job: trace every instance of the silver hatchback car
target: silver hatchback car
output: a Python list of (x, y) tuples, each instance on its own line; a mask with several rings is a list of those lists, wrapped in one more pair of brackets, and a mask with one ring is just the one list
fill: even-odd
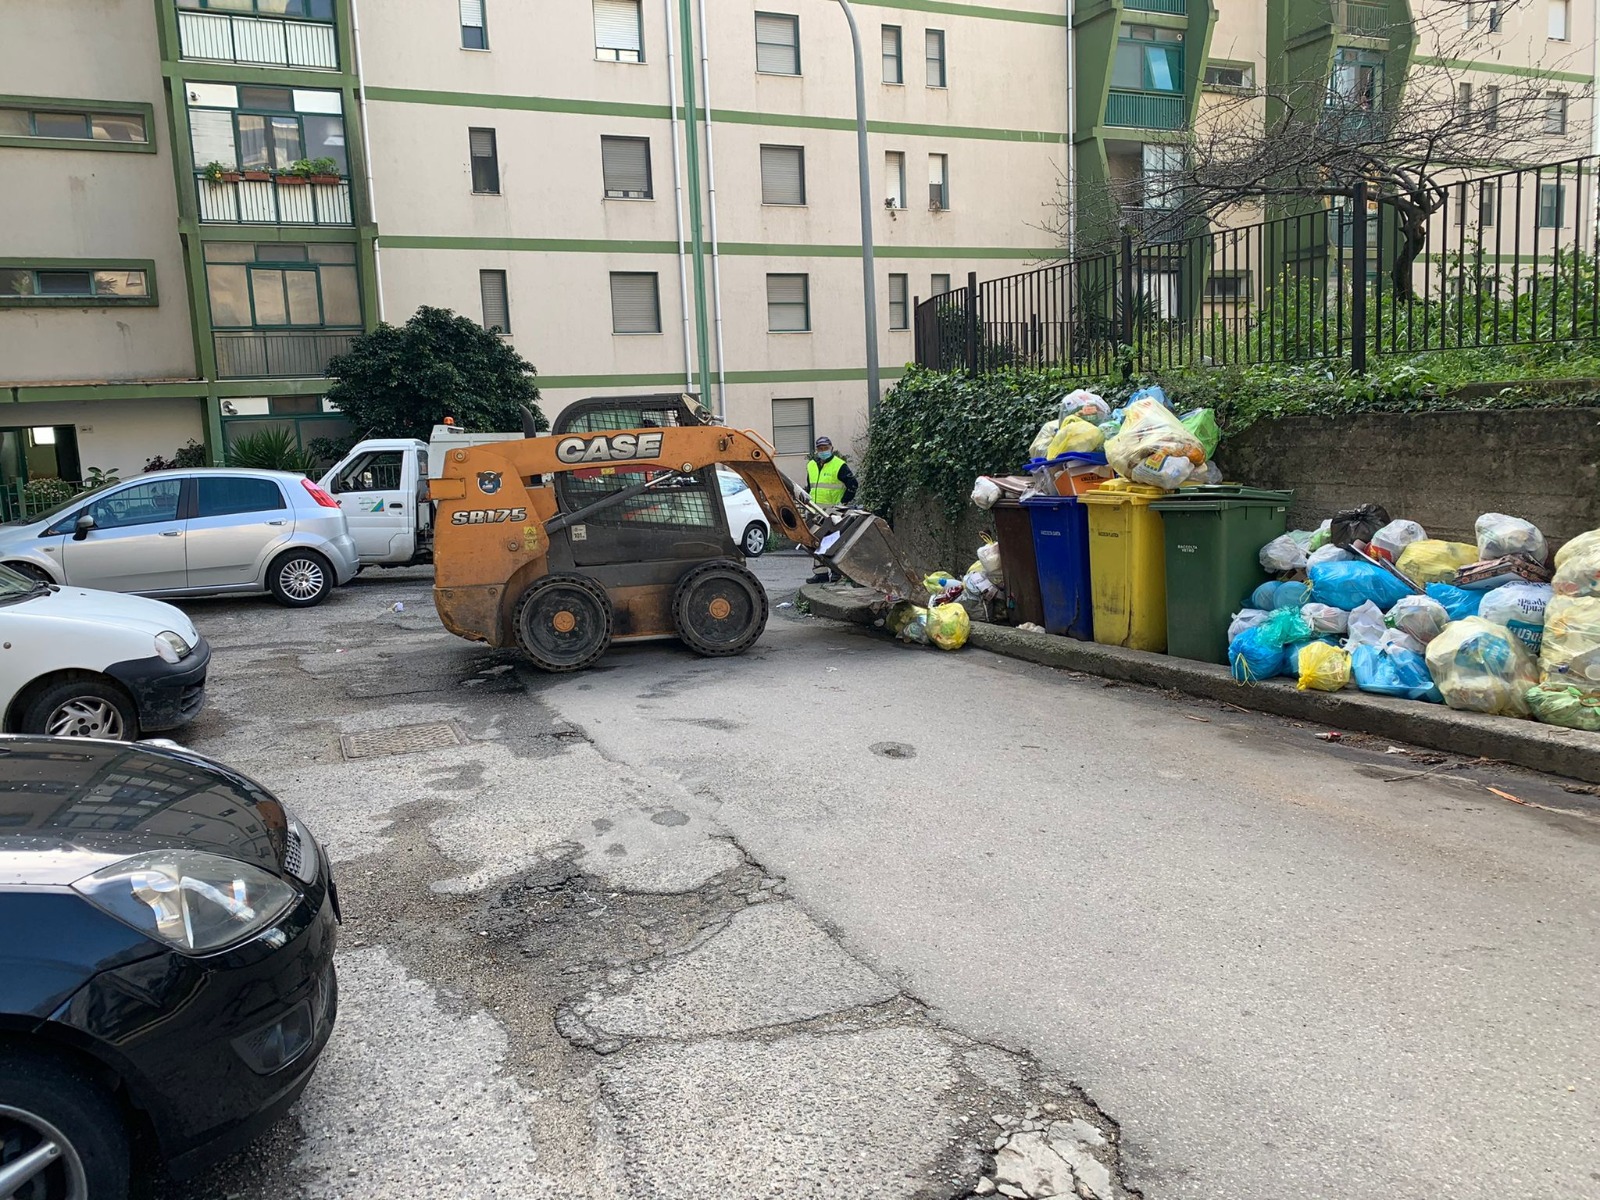
[(329, 494), (312, 481), (292, 472), (227, 468), (200, 468), (149, 473), (78, 497), (43, 514), (0, 526), (0, 564), (47, 582), (145, 595), (175, 596), (267, 591), (284, 606), (312, 606), (355, 575), (359, 562), (342, 510)]

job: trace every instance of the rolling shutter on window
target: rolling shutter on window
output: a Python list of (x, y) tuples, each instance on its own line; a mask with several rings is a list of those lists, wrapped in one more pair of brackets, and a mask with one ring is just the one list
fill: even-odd
[(616, 194), (641, 197), (648, 196), (650, 191), (649, 144), (647, 139), (602, 137), (602, 157), (604, 189), (608, 195)]
[(805, 204), (804, 185), (804, 153), (801, 147), (762, 146), (760, 153), (763, 204)]
[(484, 7), (483, 0), (459, 0), (460, 20), (461, 25), (465, 27), (481, 28), (484, 24)]
[(614, 329), (615, 333), (660, 333), (660, 322), (656, 275), (652, 273), (614, 273), (610, 275)]
[(642, 53), (642, 44), (640, 26), (640, 7), (637, 0), (594, 0), (596, 47)]
[(492, 158), (496, 155), (494, 135), (492, 131), (485, 129), (471, 129), (469, 133), (471, 156), (478, 158)]
[(798, 68), (795, 41), (796, 26), (793, 19), (788, 17), (758, 14), (756, 18), (757, 70), (764, 73), (797, 74)]
[(774, 448), (778, 455), (809, 455), (812, 450), (812, 403), (810, 399), (774, 399), (771, 403), (774, 434)]
[(506, 272), (498, 270), (482, 270), (480, 274), (480, 288), (483, 310), (483, 324), (486, 329), (498, 329), (502, 332), (509, 332), (509, 322), (506, 277)]

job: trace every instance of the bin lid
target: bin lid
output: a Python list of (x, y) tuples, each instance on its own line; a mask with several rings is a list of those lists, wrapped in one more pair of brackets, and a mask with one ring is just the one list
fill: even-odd
[(1044, 467), (1059, 467), (1071, 464), (1107, 465), (1107, 458), (1103, 452), (1072, 452), (1068, 451), (1051, 458), (1034, 458), (1027, 461), (1020, 469), (1020, 473), (1028, 473)]
[(1163, 489), (1118, 478), (1105, 482), (1098, 488), (1077, 497), (1078, 501), (1083, 503), (1108, 505), (1125, 503), (1145, 505), (1172, 494)]
[(1169, 493), (1151, 506), (1160, 510), (1211, 511), (1240, 507), (1285, 506), (1293, 499), (1292, 490), (1269, 490), (1230, 484), (1185, 487), (1174, 493)]
[(1025, 506), (1031, 506), (1057, 508), (1078, 503), (1079, 497), (1070, 495), (1038, 495), (1023, 498), (1020, 503)]

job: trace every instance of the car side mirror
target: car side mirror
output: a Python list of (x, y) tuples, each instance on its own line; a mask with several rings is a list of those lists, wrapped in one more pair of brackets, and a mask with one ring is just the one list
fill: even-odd
[(74, 540), (80, 541), (85, 539), (90, 531), (97, 526), (94, 517), (88, 513), (82, 513), (76, 520), (75, 525)]

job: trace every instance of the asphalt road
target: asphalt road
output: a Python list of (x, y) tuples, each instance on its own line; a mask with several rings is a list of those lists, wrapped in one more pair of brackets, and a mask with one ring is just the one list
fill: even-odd
[[(1329, 747), (1295, 724), (1020, 664), (980, 652), (913, 650), (779, 608), (757, 649), (737, 660), (700, 660), (672, 643), (617, 648), (592, 671), (553, 679), (441, 631), (420, 572), (366, 575), (316, 610), (287, 612), (260, 600), (187, 605), (216, 649), (210, 706), (185, 740), (262, 778), (319, 830), (336, 862), (348, 917), (339, 957), (344, 1003), (336, 1036), (300, 1106), (246, 1154), (163, 1196), (198, 1197), (959, 1197), (978, 1183), (1008, 1116), (1079, 1122), (1080, 1181), (1105, 1168), (1150, 1198), (1600, 1196), (1600, 805), (1530, 773), (1417, 760), (1362, 741)], [(449, 745), (349, 759), (340, 735), (401, 734), (431, 722)], [(778, 602), (810, 568), (807, 559), (774, 554), (756, 564)]]

